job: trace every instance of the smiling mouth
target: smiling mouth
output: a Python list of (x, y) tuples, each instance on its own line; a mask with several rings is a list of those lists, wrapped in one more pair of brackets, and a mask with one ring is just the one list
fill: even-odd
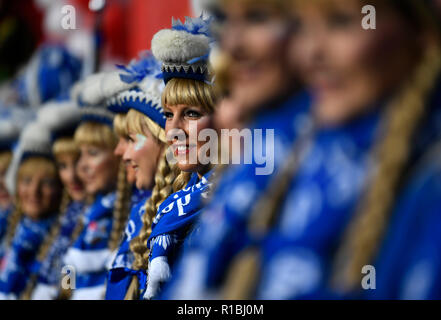
[(177, 156), (184, 156), (188, 154), (189, 154), (191, 149), (195, 148), (195, 146), (193, 145), (174, 145), (174, 155)]

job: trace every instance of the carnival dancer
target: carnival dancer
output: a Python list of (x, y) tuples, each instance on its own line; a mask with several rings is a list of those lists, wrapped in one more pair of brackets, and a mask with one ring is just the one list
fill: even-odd
[[(165, 119), (165, 132), (173, 157), (165, 152), (162, 161), (159, 165), (151, 198), (147, 201), (145, 213), (143, 217), (143, 225), (138, 237), (133, 240), (131, 246), (135, 257), (134, 270), (147, 270), (147, 283), (141, 283), (133, 295), (136, 299), (139, 295), (145, 299), (150, 299), (156, 297), (163, 283), (171, 277), (170, 269), (183, 241), (191, 229), (203, 206), (202, 199), (207, 196), (212, 172), (212, 164), (203, 164), (200, 160), (201, 142), (190, 141), (189, 134), (190, 122), (195, 126), (197, 135), (203, 128), (210, 128), (216, 101), (216, 96), (209, 70), (208, 60), (211, 38), (209, 32), (210, 19), (201, 17), (192, 19), (187, 18), (184, 24), (178, 20), (173, 22), (172, 28), (159, 31), (152, 40), (152, 52), (156, 59), (162, 62), (163, 77), (166, 84), (162, 97)], [(190, 151), (196, 160), (193, 164), (189, 158)], [(181, 132), (181, 140), (176, 138), (177, 132)], [(169, 162), (176, 162), (175, 166)]]
[(144, 279), (141, 283), (145, 286), (145, 270), (134, 270), (132, 266), (134, 259), (133, 254), (130, 249), (130, 241), (137, 236), (142, 225), (142, 217), (145, 211), (145, 206), (155, 182), (154, 178), (156, 173), (159, 161), (164, 149), (166, 140), (164, 131), (165, 121), (161, 105), (161, 95), (164, 85), (161, 76), (161, 66), (149, 52), (144, 52), (139, 61), (131, 63), (128, 67), (122, 68), (125, 72), (121, 74), (121, 79), (129, 83), (136, 83), (136, 87), (118, 94), (108, 100), (108, 109), (121, 112), (128, 112), (124, 117), (126, 134), (128, 140), (126, 144), (120, 147), (124, 149), (123, 160), (127, 164), (127, 169), (134, 172), (136, 190), (146, 190), (142, 193), (138, 192), (139, 201), (132, 201), (132, 207), (128, 222), (126, 226), (123, 239), (119, 247), (115, 258), (112, 263), (108, 276), (106, 299), (113, 300), (120, 300), (125, 298), (133, 277), (135, 284), (140, 279)]
[(78, 101), (89, 104), (81, 106), (82, 116), (81, 122), (74, 135), (74, 139), (80, 150), (80, 158), (77, 166), (78, 174), (85, 187), (87, 196), (94, 198), (92, 202), (81, 219), (74, 232), (73, 238), (74, 242), (69, 248), (64, 258), (64, 265), (69, 268), (69, 286), (67, 291), (71, 290), (71, 299), (90, 300), (103, 299), (105, 289), (106, 265), (111, 255), (108, 245), (112, 228), (113, 212), (116, 196), (116, 186), (118, 170), (120, 160), (113, 152), (117, 144), (117, 138), (112, 128), (113, 114), (101, 104), (93, 105), (82, 95), (83, 91), (79, 90)]
[(4, 241), (6, 237), (8, 222), (10, 214), (13, 210), (13, 199), (7, 189), (5, 182), (5, 176), (12, 159), (13, 151), (13, 147), (16, 143), (19, 137), (20, 132), (19, 128), (15, 125), (11, 116), (4, 116), (0, 121), (0, 262), (5, 252), (6, 241)]
[(33, 269), (33, 273), (22, 296), (22, 299), (43, 300), (53, 300), (59, 296), (61, 279), (63, 275), (63, 268), (62, 259), (71, 243), (73, 232), (85, 210), (85, 190), (76, 172), (76, 166), (80, 153), (73, 137), (74, 132), (80, 121), (81, 115), (80, 110), (72, 100), (56, 103), (48, 103), (39, 110), (37, 117), (37, 121), (49, 129), (51, 133), (52, 151), (63, 187), (63, 193), (58, 221), (54, 224), (39, 251)]
[(50, 133), (46, 128), (33, 121), (26, 127), (20, 136), (19, 144), (14, 152), (13, 159), (7, 173), (7, 183), (10, 194), (15, 195), (16, 201), (15, 208), (9, 219), (7, 238), (9, 245), (1, 266), (0, 277), (0, 291), (3, 299), (17, 299), (25, 288), (28, 279), (31, 273), (37, 252), (45, 237), (56, 219), (59, 210), (60, 190), (61, 186), (55, 164), (50, 149)]

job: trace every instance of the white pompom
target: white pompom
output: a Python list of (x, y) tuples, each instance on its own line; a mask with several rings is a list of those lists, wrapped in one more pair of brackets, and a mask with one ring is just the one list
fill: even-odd
[(169, 265), (167, 261), (167, 257), (163, 256), (159, 256), (151, 261), (148, 269), (148, 273), (147, 288), (145, 293), (143, 297), (144, 300), (149, 300), (155, 297), (159, 293), (161, 283), (168, 281), (171, 277), (171, 273)]
[(206, 36), (202, 34), (196, 35), (191, 34), (184, 31), (180, 31), (167, 29), (164, 29), (155, 34), (151, 42), (152, 52), (156, 59), (165, 62), (185, 63), (191, 59), (203, 56), (209, 51), (210, 45), (210, 39)]

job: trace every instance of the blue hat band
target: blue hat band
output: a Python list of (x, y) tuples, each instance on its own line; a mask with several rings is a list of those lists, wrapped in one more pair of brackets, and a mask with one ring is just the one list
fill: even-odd
[(188, 79), (195, 80), (203, 82), (207, 82), (207, 78), (206, 73), (196, 73), (190, 70), (187, 72), (183, 71), (181, 72), (175, 71), (171, 72), (163, 70), (163, 76), (165, 84), (167, 84), (171, 79), (175, 78)]

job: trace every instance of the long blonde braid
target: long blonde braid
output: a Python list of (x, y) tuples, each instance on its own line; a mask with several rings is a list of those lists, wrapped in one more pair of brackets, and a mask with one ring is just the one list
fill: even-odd
[[(156, 216), (159, 205), (179, 187), (177, 180), (180, 173), (176, 166), (171, 166), (168, 162), (165, 152), (158, 165), (157, 171), (155, 175), (155, 185), (152, 191), (151, 197), (146, 202), (145, 209), (145, 213), (142, 217), (143, 225), (139, 235), (133, 239), (130, 245), (131, 250), (135, 256), (135, 260), (132, 267), (136, 270), (146, 270), (148, 265), (148, 257), (147, 240), (152, 232), (151, 227), (154, 217)], [(182, 181), (186, 179), (184, 178), (180, 179)], [(181, 187), (183, 183), (181, 181)]]
[(370, 263), (374, 259), (380, 243), (387, 226), (390, 213), (402, 175), (409, 158), (411, 140), (424, 114), (425, 104), (434, 86), (441, 69), (441, 51), (439, 46), (435, 45), (427, 48), (419, 65), (414, 75), (399, 94), (391, 103), (385, 113), (385, 136), (374, 148), (373, 153), (377, 166), (371, 181), (363, 198), (357, 214), (348, 228), (337, 256), (333, 284), (336, 288), (345, 292), (357, 289), (360, 284), (362, 267)]
[(119, 170), (118, 174), (117, 191), (117, 196), (113, 213), (113, 224), (108, 246), (111, 251), (115, 251), (120, 243), (125, 226), (129, 215), (132, 191), (131, 186), (127, 181), (126, 176), (126, 168), (124, 162), (121, 161)]
[(20, 221), (24, 214), (22, 209), (21, 208), (20, 201), (18, 200), (18, 196), (16, 196), (15, 199), (14, 204), (15, 202), (15, 207), (13, 211), (8, 218), (8, 228), (6, 236), (6, 242), (8, 249), (11, 245), (16, 231), (16, 229)]

